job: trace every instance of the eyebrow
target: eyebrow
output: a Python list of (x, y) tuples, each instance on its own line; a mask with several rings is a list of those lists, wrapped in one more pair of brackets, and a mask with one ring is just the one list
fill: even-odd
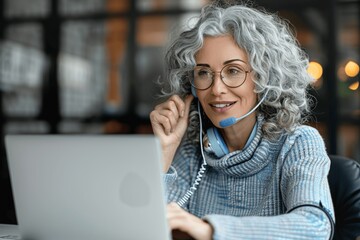
[[(225, 65), (232, 62), (237, 61), (238, 61), (242, 62), (246, 64), (247, 63), (243, 60), (239, 59), (232, 59), (228, 60), (224, 62), (223, 61), (223, 65)], [(210, 65), (208, 64), (202, 63), (198, 63), (200, 64), (196, 64), (196, 66), (201, 66), (210, 67)]]
[(196, 64), (196, 66), (200, 66), (209, 67), (211, 66), (208, 64), (198, 63), (200, 64)]
[(230, 59), (232, 60), (228, 60), (223, 63), (225, 65), (232, 62), (236, 61), (240, 61), (246, 64), (247, 63), (243, 60), (239, 59)]

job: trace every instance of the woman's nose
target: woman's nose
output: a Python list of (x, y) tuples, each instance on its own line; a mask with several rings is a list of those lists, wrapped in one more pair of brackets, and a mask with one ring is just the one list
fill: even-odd
[(211, 86), (212, 92), (215, 95), (219, 95), (227, 92), (227, 87), (224, 83), (222, 79), (221, 73), (219, 72), (215, 72), (213, 76), (213, 85)]

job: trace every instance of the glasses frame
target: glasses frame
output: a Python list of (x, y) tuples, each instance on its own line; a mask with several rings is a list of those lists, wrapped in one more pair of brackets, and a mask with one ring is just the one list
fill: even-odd
[[(194, 77), (190, 78), (189, 81), (192, 87), (193, 86), (195, 89), (200, 90), (206, 90), (213, 86), (215, 80), (216, 74), (217, 73), (219, 73), (220, 77), (221, 80), (224, 85), (230, 88), (235, 88), (239, 87), (244, 84), (248, 76), (248, 73), (252, 72), (252, 69), (248, 71), (245, 70), (241, 67), (240, 68), (244, 70), (245, 73), (245, 77), (243, 81), (239, 85), (235, 86), (230, 86), (225, 83), (223, 79), (224, 79), (222, 73), (225, 68), (230, 66), (234, 66), (234, 64), (226, 64), (228, 65), (224, 65), (220, 71), (214, 71), (209, 67), (204, 67), (210, 69), (212, 74), (212, 81), (210, 85), (206, 88), (199, 88), (195, 86), (194, 81)], [(191, 71), (194, 72), (195, 68)]]

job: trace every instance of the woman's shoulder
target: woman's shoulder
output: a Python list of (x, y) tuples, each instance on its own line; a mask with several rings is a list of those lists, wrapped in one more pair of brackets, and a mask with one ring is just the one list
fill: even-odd
[(303, 141), (313, 141), (322, 143), (323, 142), (323, 138), (322, 137), (317, 129), (311, 126), (307, 125), (300, 125), (296, 127), (293, 132), (289, 133), (287, 136), (287, 140), (288, 142)]
[(302, 125), (297, 127), (293, 132), (287, 134), (282, 148), (281, 155), (286, 156), (291, 152), (296, 155), (307, 156), (316, 154), (321, 155), (326, 155), (325, 143), (321, 135), (317, 129), (313, 127), (306, 125)]

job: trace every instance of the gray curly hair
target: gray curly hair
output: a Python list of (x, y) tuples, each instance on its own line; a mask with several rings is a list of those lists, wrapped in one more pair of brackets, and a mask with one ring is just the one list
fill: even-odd
[[(309, 61), (307, 56), (301, 48), (287, 22), (276, 15), (243, 5), (235, 5), (224, 8), (213, 4), (204, 7), (194, 27), (181, 33), (170, 44), (165, 54), (166, 76), (162, 93), (164, 97), (176, 94), (184, 96), (190, 92), (190, 85), (187, 72), (195, 66), (195, 54), (203, 45), (204, 37), (211, 36), (231, 35), (239, 46), (248, 54), (249, 62), (255, 74), (255, 90), (260, 100), (268, 90), (265, 100), (256, 113), (264, 116), (264, 122), (262, 129), (265, 136), (274, 140), (282, 131), (292, 132), (296, 126), (305, 122), (310, 109), (311, 98), (307, 95), (308, 87), (312, 80), (307, 71)], [(190, 122), (188, 130), (188, 136), (198, 134), (198, 117), (195, 103), (193, 103), (190, 115)]]

